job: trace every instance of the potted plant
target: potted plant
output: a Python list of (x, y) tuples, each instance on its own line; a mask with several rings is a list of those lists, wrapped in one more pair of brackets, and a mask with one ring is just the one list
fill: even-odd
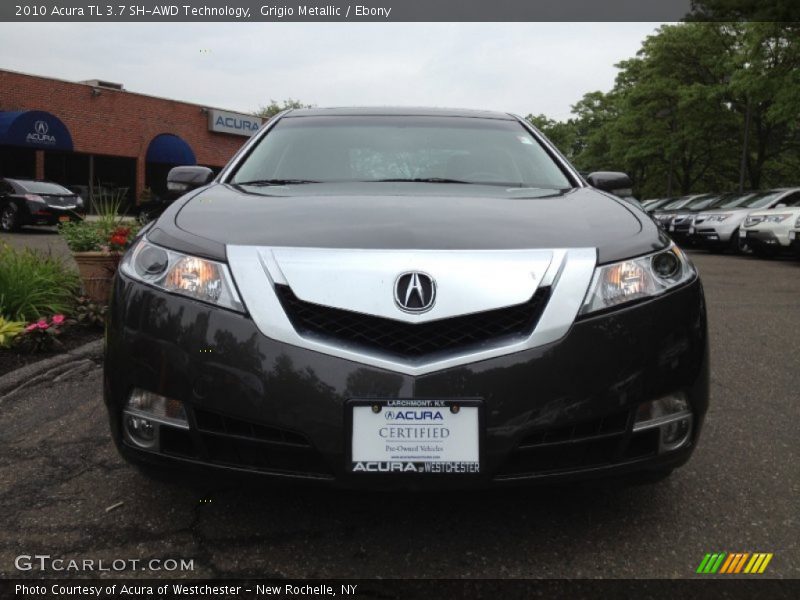
[(126, 190), (122, 189), (110, 190), (106, 188), (100, 188), (97, 195), (92, 198), (92, 207), (96, 215), (79, 222), (62, 223), (58, 229), (66, 242), (77, 265), (86, 295), (92, 300), (103, 305), (107, 304), (110, 293), (111, 283), (123, 253), (134, 237), (138, 228), (137, 224), (126, 222), (119, 212)]

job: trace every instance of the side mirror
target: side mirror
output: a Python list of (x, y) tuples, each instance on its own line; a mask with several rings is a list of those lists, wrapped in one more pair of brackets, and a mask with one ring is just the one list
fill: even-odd
[(207, 184), (213, 179), (214, 175), (212, 170), (206, 167), (198, 166), (179, 166), (171, 169), (168, 174), (167, 179), (167, 190), (170, 196), (175, 198), (187, 192)]
[(621, 197), (627, 197), (632, 195), (632, 182), (630, 178), (627, 174), (620, 172), (597, 171), (589, 174), (586, 178), (589, 184), (598, 189), (612, 193)]

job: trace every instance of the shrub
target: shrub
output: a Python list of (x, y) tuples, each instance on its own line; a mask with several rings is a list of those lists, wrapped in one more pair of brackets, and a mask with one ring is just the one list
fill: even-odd
[(90, 251), (107, 252), (120, 252), (124, 250), (135, 236), (139, 229), (138, 225), (133, 224), (126, 226), (120, 212), (123, 200), (127, 191), (124, 187), (117, 190), (99, 189), (94, 195), (91, 201), (92, 209), (96, 214), (96, 218), (90, 221), (60, 223), (59, 232), (64, 238), (71, 252), (86, 252)]
[(0, 315), (0, 348), (5, 348), (10, 346), (13, 339), (24, 331), (25, 327), (25, 321), (15, 321), (7, 320)]
[(29, 322), (46, 315), (71, 312), (80, 284), (78, 274), (57, 257), (30, 249), (16, 250), (5, 244), (0, 244), (0, 314), (12, 320)]
[(75, 321), (79, 323), (99, 327), (105, 326), (105, 319), (107, 311), (107, 306), (98, 303), (85, 296), (82, 296), (77, 299), (74, 314)]
[(34, 353), (45, 352), (53, 349), (53, 347), (62, 345), (58, 338), (62, 333), (62, 329), (68, 323), (64, 315), (58, 314), (52, 316), (50, 319), (42, 318), (24, 328), (23, 334), (18, 337), (15, 344), (24, 351)]
[(75, 222), (73, 221), (59, 224), (59, 232), (64, 238), (70, 250), (75, 252), (98, 251), (105, 242), (104, 232), (98, 223), (86, 222)]

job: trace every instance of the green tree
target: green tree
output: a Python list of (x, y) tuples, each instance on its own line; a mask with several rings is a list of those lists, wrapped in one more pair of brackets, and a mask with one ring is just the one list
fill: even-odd
[(289, 109), (310, 108), (314, 105), (304, 103), (300, 101), (289, 98), (279, 102), (271, 98), (268, 105), (260, 107), (254, 114), (256, 116), (268, 119), (283, 111)]
[(543, 115), (534, 115), (530, 114), (525, 118), (529, 122), (546, 136), (568, 159), (573, 160), (578, 149), (577, 142), (577, 133), (575, 125), (575, 121), (571, 119), (563, 122), (550, 119)]
[(670, 194), (763, 187), (797, 183), (800, 161), (800, 32), (799, 24), (695, 22), (664, 26), (644, 41), (636, 56), (618, 63), (619, 72), (612, 91), (587, 93), (572, 108), (573, 117), (562, 123), (540, 115), (527, 117), (557, 144), (582, 171), (605, 170), (625, 170), (634, 178), (636, 193), (643, 197)]

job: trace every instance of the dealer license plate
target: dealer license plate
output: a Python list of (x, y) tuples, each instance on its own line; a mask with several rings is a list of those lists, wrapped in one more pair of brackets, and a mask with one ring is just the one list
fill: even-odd
[(459, 401), (427, 400), (390, 400), (386, 401), (355, 401), (352, 406), (351, 472), (386, 473), (475, 474), (480, 472), (479, 446), (480, 442), (479, 402), (472, 400)]
[(70, 221), (70, 217), (65, 215), (61, 216), (60, 215), (58, 219), (59, 221), (60, 222), (68, 222)]

